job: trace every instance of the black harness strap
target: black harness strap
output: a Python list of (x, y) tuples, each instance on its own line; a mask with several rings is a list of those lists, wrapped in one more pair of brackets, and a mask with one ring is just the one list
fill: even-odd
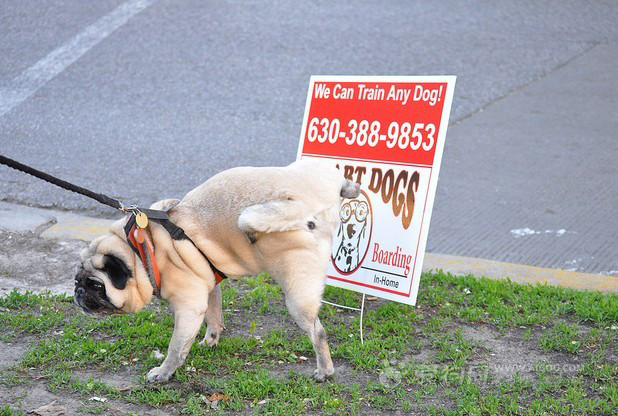
[[(193, 245), (207, 261), (212, 270), (215, 275), (219, 275), (221, 280), (229, 278), (225, 274), (215, 267), (208, 257), (201, 251), (194, 241), (189, 238), (181, 227), (178, 226), (169, 219), (169, 216), (166, 211), (146, 209), (139, 208), (140, 211), (147, 215), (148, 219), (162, 225), (174, 240), (178, 241), (187, 240), (193, 244)], [(125, 234), (128, 238), (130, 232), (136, 222), (135, 216), (130, 214), (130, 218), (124, 228)], [(131, 244), (129, 244), (135, 252), (139, 255), (138, 249)]]

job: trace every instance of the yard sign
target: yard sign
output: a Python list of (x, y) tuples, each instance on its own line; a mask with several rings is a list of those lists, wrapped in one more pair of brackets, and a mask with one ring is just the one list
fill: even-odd
[(331, 258), (327, 274), (327, 284), (414, 305), (416, 301), (428, 231), (448, 123), (456, 77), (452, 76), (386, 77), (344, 76), (313, 76), (310, 83), (297, 158), (318, 158), (330, 161), (341, 169), (346, 177), (361, 184), (361, 195), (354, 200), (344, 199), (340, 210), (341, 224), (335, 232)]

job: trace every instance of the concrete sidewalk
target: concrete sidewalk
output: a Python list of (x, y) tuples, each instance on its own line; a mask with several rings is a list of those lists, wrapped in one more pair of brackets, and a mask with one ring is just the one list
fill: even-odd
[(5, 230), (19, 232), (24, 232), (29, 231), (47, 238), (74, 239), (85, 241), (89, 241), (106, 232), (113, 220), (109, 220), (79, 215), (68, 212), (37, 208), (4, 202), (0, 201), (0, 230)]
[[(423, 271), (440, 270), (456, 275), (467, 275), (472, 274), (478, 277), (485, 277), (493, 279), (504, 279), (508, 278), (519, 283), (544, 284), (571, 288), (579, 290), (599, 291), (609, 293), (618, 293), (618, 277), (597, 275), (534, 267), (476, 258), (462, 257), (433, 253), (426, 253), (424, 261)], [(113, 221), (42, 209), (0, 202), (0, 230), (22, 232), (30, 231), (34, 234), (31, 238), (37, 238), (37, 234), (44, 239), (61, 240), (79, 240), (88, 242), (105, 233)], [(75, 261), (79, 253), (75, 252)]]

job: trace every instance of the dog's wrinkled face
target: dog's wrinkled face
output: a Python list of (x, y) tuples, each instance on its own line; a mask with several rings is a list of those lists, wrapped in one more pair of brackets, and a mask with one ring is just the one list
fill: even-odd
[[(83, 263), (75, 278), (75, 285), (74, 302), (87, 314), (93, 316), (101, 316), (122, 313), (122, 310), (111, 302), (107, 295), (106, 289), (104, 281), (106, 276), (116, 289), (124, 290), (126, 286), (127, 281), (130, 277), (131, 273), (122, 260), (110, 255), (103, 255), (103, 269), (96, 270), (100, 273), (91, 273), (86, 270)], [(105, 276), (101, 279), (102, 273)]]
[(74, 302), (88, 315), (98, 317), (124, 313), (135, 313), (139, 311), (152, 299), (152, 287), (144, 270), (140, 269), (136, 264), (135, 254), (125, 240), (112, 231), (106, 235), (95, 240), (80, 253), (81, 265), (75, 278)]

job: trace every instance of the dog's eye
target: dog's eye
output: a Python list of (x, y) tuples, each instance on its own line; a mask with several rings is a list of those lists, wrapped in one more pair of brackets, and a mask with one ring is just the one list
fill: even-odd
[(105, 286), (99, 282), (95, 282), (93, 286), (94, 286), (95, 289), (101, 289)]

